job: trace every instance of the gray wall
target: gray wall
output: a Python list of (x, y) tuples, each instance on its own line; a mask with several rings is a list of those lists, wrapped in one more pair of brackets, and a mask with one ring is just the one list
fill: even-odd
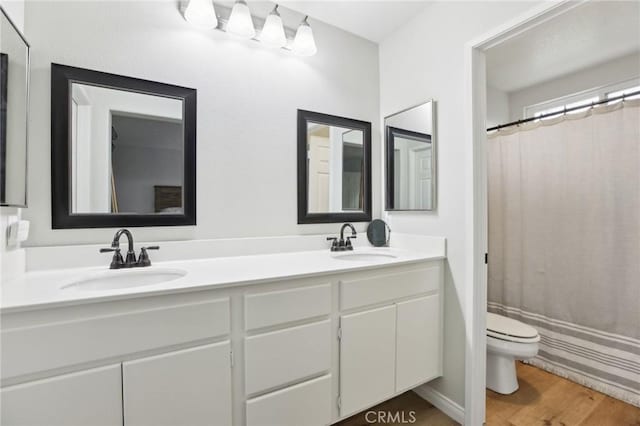
[(183, 136), (183, 128), (181, 123), (174, 123), (128, 117), (121, 117), (113, 115), (112, 123), (118, 134), (118, 138), (114, 142), (115, 148), (112, 153), (113, 167), (119, 212), (154, 213), (154, 185), (182, 186), (184, 173), (182, 144)]
[(490, 127), (523, 118), (525, 107), (586, 91), (610, 85), (640, 79), (640, 53), (636, 52), (599, 65), (587, 68), (540, 83), (536, 85), (507, 93), (490, 86), (487, 87), (487, 127)]

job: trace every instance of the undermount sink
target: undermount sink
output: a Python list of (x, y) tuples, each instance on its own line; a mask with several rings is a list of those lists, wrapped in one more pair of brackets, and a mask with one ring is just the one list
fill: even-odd
[(388, 260), (397, 258), (397, 256), (390, 253), (384, 252), (343, 252), (341, 253), (332, 254), (334, 258), (342, 260), (357, 261), (365, 261)]
[(178, 279), (186, 275), (186, 271), (179, 269), (122, 269), (120, 270), (111, 270), (95, 274), (81, 279), (66, 285), (61, 288), (64, 290), (71, 290), (94, 291), (123, 289), (158, 284)]

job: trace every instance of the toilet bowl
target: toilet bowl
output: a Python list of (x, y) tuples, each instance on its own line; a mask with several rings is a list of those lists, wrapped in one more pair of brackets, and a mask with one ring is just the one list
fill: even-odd
[(486, 387), (500, 394), (510, 394), (518, 390), (518, 385), (515, 361), (530, 359), (537, 355), (540, 336), (535, 328), (516, 320), (492, 313), (487, 313), (487, 354), (486, 377)]

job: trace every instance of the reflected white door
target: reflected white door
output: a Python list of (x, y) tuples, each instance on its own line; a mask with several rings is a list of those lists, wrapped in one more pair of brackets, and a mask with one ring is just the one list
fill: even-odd
[(412, 205), (412, 208), (422, 209), (431, 208), (431, 196), (432, 188), (431, 181), (432, 177), (431, 160), (431, 148), (414, 150), (412, 155), (413, 163), (413, 173), (412, 175), (414, 180), (412, 183), (414, 205)]
[(329, 191), (330, 151), (330, 139), (327, 137), (313, 136), (309, 136), (308, 161), (309, 180), (308, 197), (308, 212), (329, 212)]

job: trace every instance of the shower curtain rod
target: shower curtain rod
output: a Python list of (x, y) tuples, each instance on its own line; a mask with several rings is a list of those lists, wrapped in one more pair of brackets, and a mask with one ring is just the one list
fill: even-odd
[(515, 125), (518, 125), (536, 120), (542, 119), (553, 116), (558, 115), (577, 110), (582, 109), (593, 107), (602, 104), (612, 102), (619, 100), (623, 100), (627, 97), (631, 97), (633, 96), (640, 95), (640, 90), (629, 93), (595, 102), (591, 102), (590, 104), (583, 105), (570, 108), (565, 108), (561, 111), (554, 112), (550, 113), (542, 114), (538, 116), (514, 121), (509, 123), (496, 126), (487, 129), (486, 131), (492, 131), (497, 130)]

